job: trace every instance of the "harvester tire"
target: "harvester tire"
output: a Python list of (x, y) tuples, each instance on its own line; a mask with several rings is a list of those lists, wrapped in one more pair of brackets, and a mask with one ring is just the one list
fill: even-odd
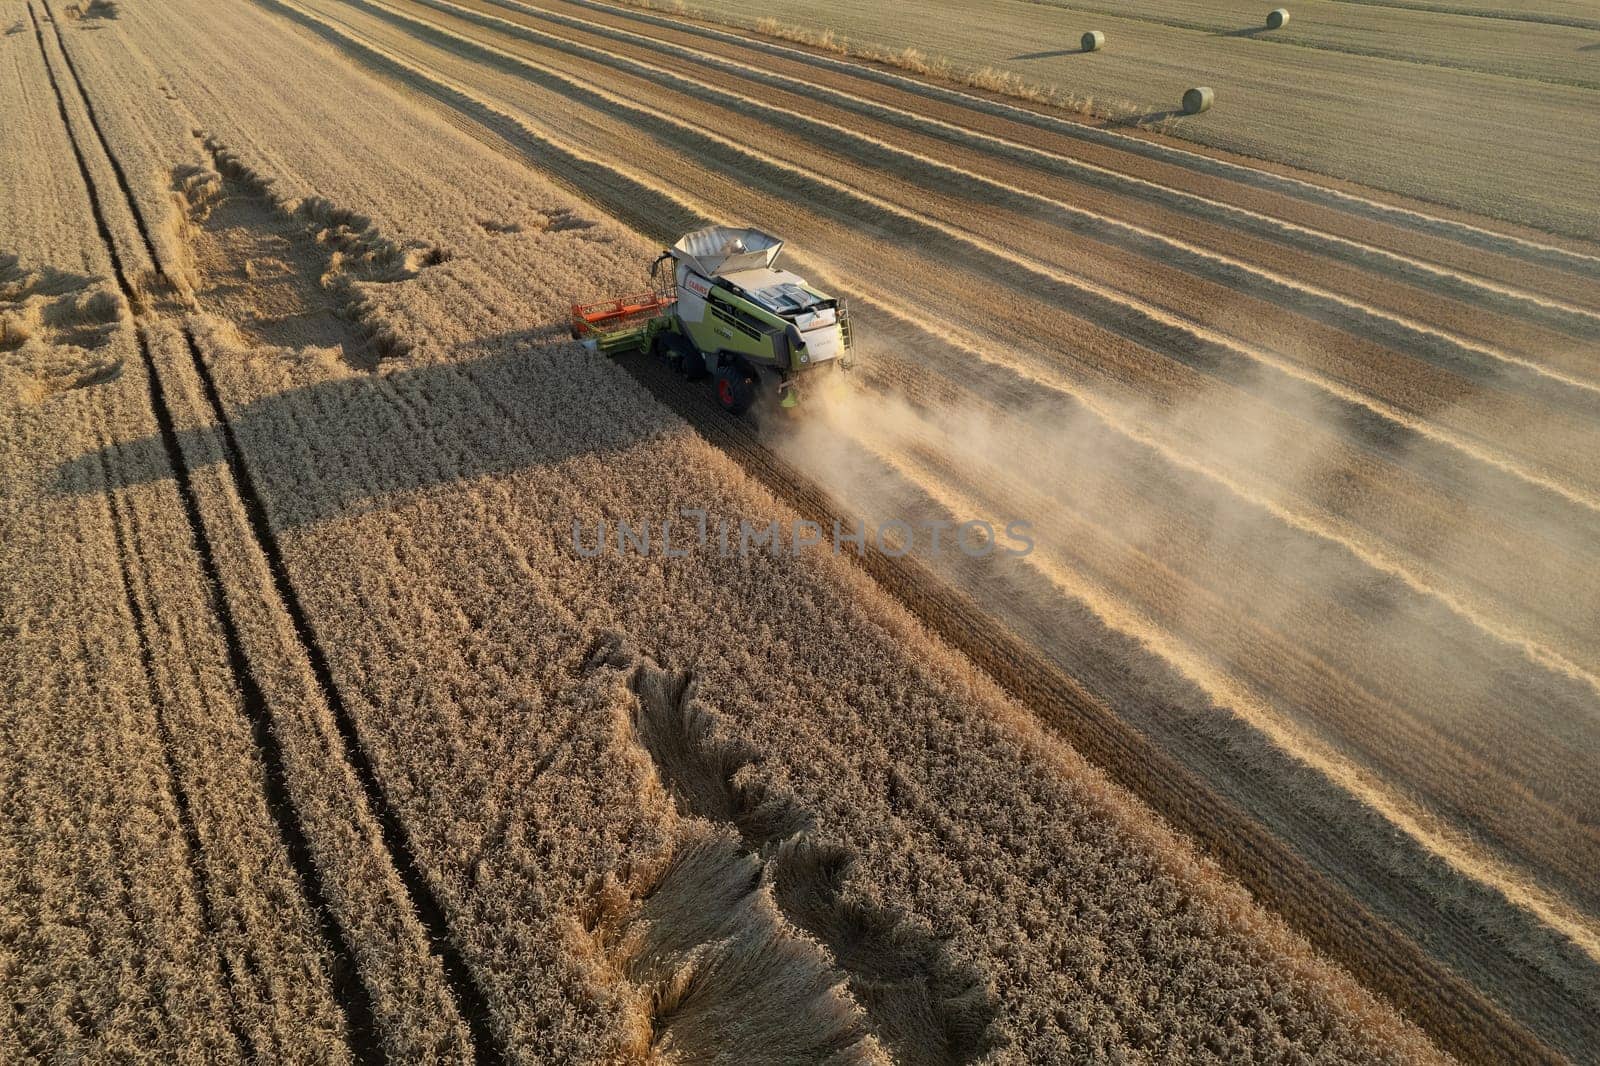
[(756, 401), (759, 389), (758, 379), (749, 369), (734, 362), (718, 367), (715, 376), (715, 385), (718, 401), (725, 410), (734, 415), (743, 415)]
[(683, 354), (680, 358), (679, 369), (689, 381), (699, 381), (705, 379), (708, 375), (704, 357), (690, 342), (685, 341)]
[(656, 340), (657, 352), (665, 357), (674, 370), (682, 374), (691, 381), (703, 379), (706, 375), (703, 358), (688, 339), (678, 332), (669, 331), (658, 334)]

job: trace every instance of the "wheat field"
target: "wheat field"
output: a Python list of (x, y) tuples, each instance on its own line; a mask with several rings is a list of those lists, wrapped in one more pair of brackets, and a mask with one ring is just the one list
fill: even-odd
[[(0, 887), (0, 1059), (909, 1064), (1100, 1061), (1569, 1061), (1593, 1046), (1600, 959), (1594, 808), (1596, 418), (1597, 248), (1563, 233), (1590, 208), (1506, 183), (1498, 203), (1436, 169), (1348, 174), (1304, 146), (1304, 114), (1251, 127), (1295, 163), (1379, 188), (1286, 174), (1010, 96), (796, 42), (789, 13), (765, 37), (589, 0), (0, 1), (0, 188), (0, 592), (5, 628)], [(644, 265), (680, 231), (733, 219), (778, 229), (798, 270), (853, 299), (865, 364), (845, 391), (792, 425), (736, 424), (658, 366), (586, 351), (566, 334), (572, 302), (638, 288)], [(585, 552), (574, 530), (683, 516), (726, 522), (1031, 520), (1039, 550), (1012, 562), (872, 552)], [(1568, 167), (1585, 90), (1531, 78), (1517, 88)], [(1474, 37), (1443, 34), (1428, 62), (1448, 79), (1493, 63), (1539, 69)], [(1158, 32), (1208, 33), (1235, 13), (1171, 0)], [(1320, 63), (1368, 63), (1338, 31), (1295, 23)], [(981, 67), (989, 58), (947, 51), (931, 21), (919, 47)], [(1380, 10), (1386, 26), (1440, 14), (1421, 4)], [(1384, 169), (1342, 125), (1327, 141)]]

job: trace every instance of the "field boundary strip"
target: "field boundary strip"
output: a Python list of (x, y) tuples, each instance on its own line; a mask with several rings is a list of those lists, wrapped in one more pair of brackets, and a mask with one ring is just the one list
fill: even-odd
[[(349, 1047), (356, 1062), (366, 1064), (385, 1061), (376, 1038), (371, 992), (358, 980), (349, 939), (332, 910), (299, 813), (286, 786), (282, 752), (269, 722), (270, 712), (263, 692), (245, 655), (238, 626), (224, 595), (215, 553), (201, 515), (200, 507), (144, 327), (135, 323), (134, 331), (146, 376), (151, 407), (208, 588), (212, 606), (222, 630), (230, 668), (263, 763), (266, 803), (332, 962), (331, 989), (349, 1027)], [(116, 282), (131, 310), (139, 309), (142, 303), (106, 221), (101, 190), (90, 169), (79, 136), (70, 119), (63, 90), (48, 52), (37, 12), (30, 1), (28, 11), (101, 238), (110, 257)], [(46, 0), (40, 0), (88, 115), (88, 99), (68, 56), (55, 17)], [(126, 193), (125, 177), (112, 159), (113, 168)], [(141, 225), (141, 237), (150, 242)]]
[[(212, 375), (191, 329), (181, 326), (184, 341), (222, 439), (225, 464), (234, 481), (254, 540), (266, 561), (274, 589), (331, 712), (347, 759), (376, 818), (385, 850), (428, 937), (430, 950), (438, 957), (459, 1013), (468, 1025), (476, 1063), (497, 1064), (505, 1055), (489, 1024), (488, 1000), (453, 941), (443, 908), (417, 863), (402, 819), (391, 806), (287, 570), (283, 554)], [(270, 709), (251, 668), (231, 612), (155, 364), (141, 328), (139, 336), (153, 407), (225, 635), (231, 666), (244, 695), (255, 738), (266, 763), (269, 799), (293, 863), (335, 957), (334, 987), (352, 1030), (352, 1051), (360, 1063), (385, 1061), (368, 991), (355, 973), (355, 955), (329, 904), (297, 809), (286, 785), (281, 748), (272, 728)], [(47, 0), (40, 0), (99, 146), (116, 177), (123, 198), (159, 278), (167, 279), (147, 225), (122, 167), (108, 141)], [(95, 184), (67, 115), (59, 83), (52, 68), (51, 79), (121, 287), (133, 307), (137, 296), (104, 222)], [(43, 36), (30, 3), (42, 51)]]
[(785, 54), (882, 83), (906, 86), (919, 95), (936, 97), (980, 112), (1014, 118), (1026, 124), (1151, 158), (1175, 159), (1183, 166), (1237, 179), (1261, 188), (1274, 187), (1305, 200), (1336, 201), (1369, 217), (1383, 217), (1425, 231), (1446, 234), (1464, 242), (1590, 275), (1600, 268), (1600, 254), (1587, 253), (1364, 196), (1302, 178), (1240, 163), (1201, 152), (1067, 119), (1016, 103), (990, 98), (868, 64), (790, 46), (641, 7), (621, 6), (597, 0), (564, 0), (574, 5), (611, 12), (630, 20), (671, 27), (697, 35), (715, 37), (774, 54)]

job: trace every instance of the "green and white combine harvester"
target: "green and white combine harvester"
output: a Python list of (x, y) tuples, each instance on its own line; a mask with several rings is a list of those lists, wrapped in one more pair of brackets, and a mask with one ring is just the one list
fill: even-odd
[(793, 408), (800, 402), (802, 382), (809, 392), (820, 376), (851, 368), (852, 337), (846, 302), (822, 293), (791, 272), (773, 267), (783, 241), (755, 229), (713, 226), (685, 235), (651, 265), (651, 292), (572, 307), (572, 336), (607, 354), (647, 350), (663, 358), (692, 381), (713, 377), (718, 400), (728, 412), (742, 415), (763, 398), (775, 398), (780, 407)]

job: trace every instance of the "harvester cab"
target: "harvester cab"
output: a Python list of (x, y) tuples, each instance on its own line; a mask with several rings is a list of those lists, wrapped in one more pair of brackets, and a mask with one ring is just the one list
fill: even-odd
[(775, 266), (783, 241), (756, 229), (712, 226), (685, 235), (651, 264), (652, 291), (573, 308), (573, 336), (609, 354), (649, 349), (691, 380), (712, 379), (720, 405), (734, 414), (742, 414), (767, 396), (783, 407), (794, 407), (819, 378), (851, 367), (852, 336), (846, 302), (823, 293), (798, 276)]

